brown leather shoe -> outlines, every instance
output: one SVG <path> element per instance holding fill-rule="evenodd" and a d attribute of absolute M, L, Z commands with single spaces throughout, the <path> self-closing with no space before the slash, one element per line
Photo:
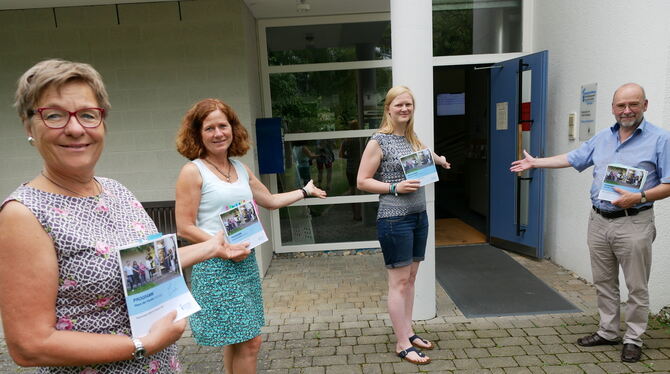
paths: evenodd
<path fill-rule="evenodd" d="M 581 346 L 587 347 L 603 345 L 615 345 L 619 343 L 619 340 L 608 340 L 602 337 L 598 333 L 593 333 L 593 334 L 577 339 L 577 344 Z"/>
<path fill-rule="evenodd" d="M 636 345 L 628 343 L 623 345 L 621 356 L 621 360 L 624 362 L 634 363 L 640 360 L 642 351 L 642 348 Z"/>

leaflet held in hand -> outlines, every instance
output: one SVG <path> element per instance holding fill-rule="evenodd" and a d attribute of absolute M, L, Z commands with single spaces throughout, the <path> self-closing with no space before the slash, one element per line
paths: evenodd
<path fill-rule="evenodd" d="M 201 309 L 187 288 L 182 272 L 177 249 L 177 239 L 175 234 L 168 234 L 140 242 L 116 248 L 120 252 L 118 257 L 123 281 L 124 292 L 129 313 L 132 335 L 136 338 L 146 336 L 153 323 L 172 311 L 177 310 L 176 321 L 193 314 Z"/>
<path fill-rule="evenodd" d="M 400 157 L 400 162 L 407 180 L 420 180 L 420 186 L 422 186 L 439 181 L 439 179 L 432 155 L 431 149 L 424 149 L 417 152 L 412 153 Z"/>
<path fill-rule="evenodd" d="M 269 240 L 260 221 L 255 203 L 252 201 L 242 201 L 238 203 L 228 206 L 224 212 L 220 214 L 220 218 L 223 224 L 227 241 L 232 244 L 237 244 L 245 242 L 249 242 L 249 248 L 253 248 Z"/>
<path fill-rule="evenodd" d="M 599 191 L 598 199 L 605 200 L 611 202 L 617 200 L 621 195 L 615 191 L 614 188 L 619 188 L 633 193 L 640 192 L 644 186 L 648 173 L 646 169 L 635 168 L 620 164 L 608 164 L 605 175 L 600 192 Z"/>

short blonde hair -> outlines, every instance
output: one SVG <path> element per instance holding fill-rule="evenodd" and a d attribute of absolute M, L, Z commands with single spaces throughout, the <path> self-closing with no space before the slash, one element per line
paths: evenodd
<path fill-rule="evenodd" d="M 74 81 L 79 81 L 88 84 L 94 92 L 99 106 L 104 109 L 104 115 L 106 116 L 111 107 L 108 94 L 105 88 L 101 75 L 89 64 L 69 61 L 58 59 L 48 59 L 37 63 L 25 72 L 18 80 L 14 106 L 17 109 L 20 119 L 25 122 L 34 115 L 36 105 L 42 94 L 47 88 L 52 87 L 58 89 L 67 83 Z"/>

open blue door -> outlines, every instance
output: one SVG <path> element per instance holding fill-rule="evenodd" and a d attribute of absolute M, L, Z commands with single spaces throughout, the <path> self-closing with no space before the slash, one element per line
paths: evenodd
<path fill-rule="evenodd" d="M 542 169 L 534 169 L 521 173 L 510 173 L 509 168 L 512 161 L 522 158 L 522 152 L 525 148 L 533 156 L 543 156 L 545 144 L 545 120 L 547 89 L 547 66 L 548 52 L 545 51 L 499 63 L 491 68 L 490 178 L 490 243 L 497 247 L 539 258 L 543 258 L 544 202 L 544 174 Z"/>

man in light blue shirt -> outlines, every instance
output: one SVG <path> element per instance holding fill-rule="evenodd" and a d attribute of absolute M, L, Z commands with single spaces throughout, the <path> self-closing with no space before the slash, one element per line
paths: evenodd
<path fill-rule="evenodd" d="M 620 307 L 618 272 L 621 265 L 629 292 L 625 313 L 626 331 L 623 337 L 622 362 L 637 362 L 641 358 L 642 336 L 647 327 L 649 302 L 648 285 L 652 256 L 651 249 L 657 232 L 654 223 L 653 201 L 660 200 L 670 195 L 670 133 L 646 121 L 643 117 L 648 105 L 644 90 L 639 84 L 627 83 L 618 88 L 613 95 L 612 112 L 616 120 L 614 125 L 599 132 L 592 138 L 571 152 L 547 158 L 534 158 L 524 151 L 525 158 L 512 163 L 511 172 L 518 172 L 533 168 L 562 168 L 571 166 L 580 172 L 594 165 L 591 192 L 592 208 L 589 219 L 588 236 L 593 281 L 596 288 L 600 322 L 598 331 L 576 341 L 581 346 L 614 345 L 619 343 Z M 618 195 L 613 201 L 601 200 L 599 196 L 610 164 L 617 164 L 618 170 L 645 169 L 648 177 L 639 192 L 628 189 L 614 188 Z"/>

